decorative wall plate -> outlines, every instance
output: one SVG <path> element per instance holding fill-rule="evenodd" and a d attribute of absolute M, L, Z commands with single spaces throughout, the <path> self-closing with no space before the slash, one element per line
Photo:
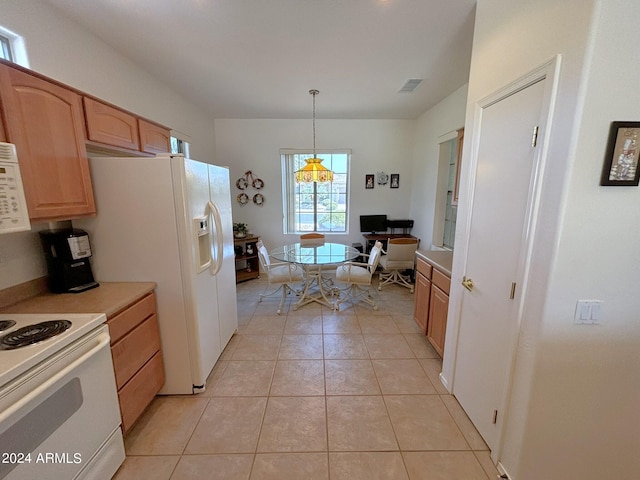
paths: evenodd
<path fill-rule="evenodd" d="M 252 183 L 253 188 L 257 189 L 258 190 L 262 189 L 264 186 L 264 181 L 258 178 L 255 178 Z"/>
<path fill-rule="evenodd" d="M 389 179 L 389 175 L 383 171 L 379 172 L 377 172 L 377 183 L 380 185 L 385 185 L 387 184 Z"/>
<path fill-rule="evenodd" d="M 247 188 L 248 186 L 248 182 L 244 177 L 237 179 L 236 185 L 238 189 L 243 190 Z"/>
<path fill-rule="evenodd" d="M 249 200 L 249 196 L 245 193 L 242 193 L 237 195 L 237 200 L 240 205 L 245 205 L 247 204 Z"/>

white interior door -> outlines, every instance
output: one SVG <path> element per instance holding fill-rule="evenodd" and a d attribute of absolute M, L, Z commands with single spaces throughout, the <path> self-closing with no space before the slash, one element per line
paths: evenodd
<path fill-rule="evenodd" d="M 474 282 L 471 291 L 465 290 L 462 300 L 453 392 L 491 449 L 497 447 L 502 421 L 503 404 L 508 383 L 512 346 L 518 326 L 517 312 L 520 295 L 517 285 L 523 274 L 523 253 L 526 240 L 536 156 L 532 141 L 534 128 L 540 123 L 545 95 L 545 80 L 541 80 L 486 107 L 482 110 L 467 252 L 465 276 Z M 516 282 L 515 294 L 512 299 L 512 282 Z"/>

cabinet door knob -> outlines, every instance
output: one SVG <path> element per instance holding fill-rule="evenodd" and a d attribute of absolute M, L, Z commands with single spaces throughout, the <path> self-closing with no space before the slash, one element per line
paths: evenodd
<path fill-rule="evenodd" d="M 466 278 L 468 277 L 464 276 L 462 282 L 461 281 L 462 284 L 467 290 L 472 291 L 474 285 L 472 279 L 468 279 Z"/>

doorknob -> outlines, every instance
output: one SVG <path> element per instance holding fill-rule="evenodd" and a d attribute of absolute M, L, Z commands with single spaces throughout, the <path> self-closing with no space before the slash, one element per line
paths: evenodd
<path fill-rule="evenodd" d="M 462 284 L 467 290 L 472 291 L 474 285 L 472 279 L 467 279 L 466 275 L 465 277 L 464 275 L 462 282 Z"/>

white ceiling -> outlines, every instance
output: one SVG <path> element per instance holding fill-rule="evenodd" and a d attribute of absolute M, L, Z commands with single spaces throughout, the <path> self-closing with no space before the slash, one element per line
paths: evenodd
<path fill-rule="evenodd" d="M 121 53 L 206 110 L 215 118 L 310 118 L 312 98 L 307 91 L 317 88 L 316 109 L 318 118 L 414 119 L 468 81 L 476 0 L 88 0 L 47 0 Z M 413 93 L 397 93 L 405 82 L 416 77 L 425 79 Z"/>

